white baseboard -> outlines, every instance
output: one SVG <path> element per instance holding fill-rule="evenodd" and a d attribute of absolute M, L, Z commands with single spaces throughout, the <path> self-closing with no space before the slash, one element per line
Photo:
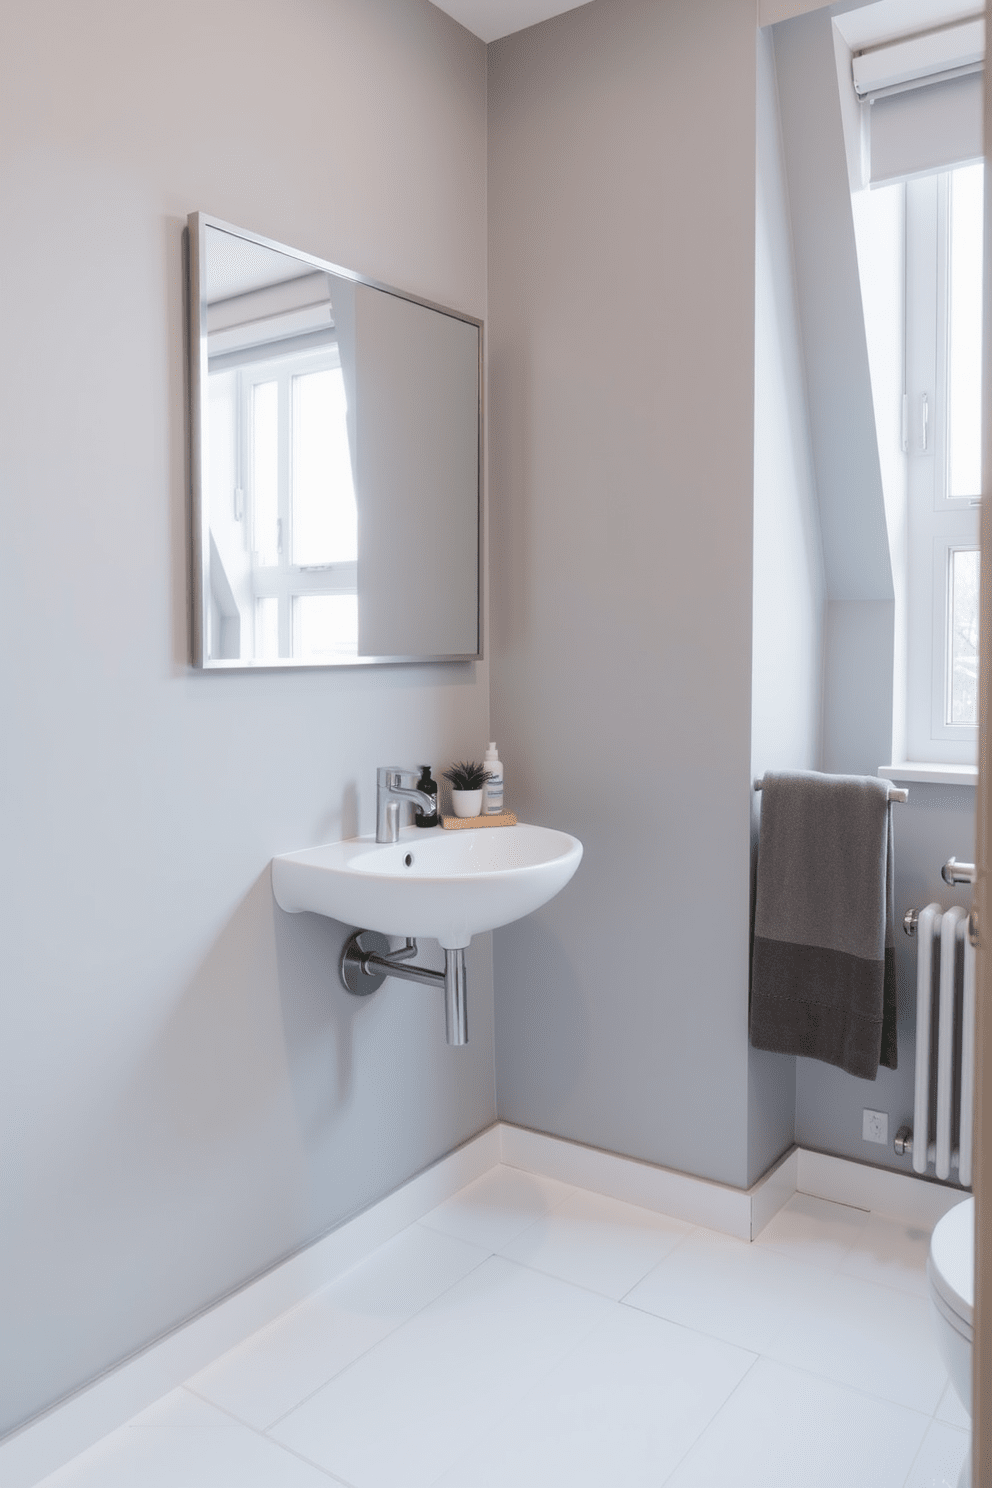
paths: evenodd
<path fill-rule="evenodd" d="M 166 1394 L 222 1354 L 300 1302 L 499 1162 L 747 1240 L 753 1240 L 796 1191 L 878 1212 L 929 1228 L 964 1196 L 961 1191 L 839 1158 L 794 1147 L 748 1191 L 505 1123 L 496 1123 L 366 1210 L 112 1370 L 0 1442 L 0 1483 L 5 1488 L 28 1488 Z"/>
<path fill-rule="evenodd" d="M 202 1368 L 326 1284 L 500 1161 L 500 1130 L 495 1124 L 327 1235 L 221 1301 L 0 1441 L 0 1483 L 5 1488 L 28 1488 L 173 1389 Z"/>
<path fill-rule="evenodd" d="M 796 1192 L 800 1153 L 794 1146 L 775 1166 L 762 1176 L 750 1191 L 752 1202 L 752 1216 L 751 1239 L 755 1239 L 772 1219 Z"/>
<path fill-rule="evenodd" d="M 797 1152 L 798 1160 L 797 1190 L 807 1194 L 879 1213 L 930 1230 L 946 1212 L 969 1196 L 966 1192 L 914 1175 L 874 1167 L 848 1159 L 799 1148 Z"/>
<path fill-rule="evenodd" d="M 502 1122 L 500 1126 L 502 1161 L 507 1164 L 746 1240 L 751 1240 L 795 1191 L 795 1153 L 794 1149 L 748 1191 Z"/>
<path fill-rule="evenodd" d="M 747 1191 L 508 1124 L 499 1123 L 502 1162 L 747 1240 L 754 1239 L 797 1191 L 877 1213 L 929 1229 L 967 1195 L 960 1190 L 922 1178 L 796 1147 L 786 1154 Z"/>

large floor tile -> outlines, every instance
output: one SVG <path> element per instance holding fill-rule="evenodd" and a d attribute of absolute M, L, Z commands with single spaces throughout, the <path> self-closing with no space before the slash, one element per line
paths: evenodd
<path fill-rule="evenodd" d="M 615 1313 L 618 1304 L 495 1256 L 391 1335 L 275 1427 L 272 1436 L 360 1488 L 424 1488 L 454 1463 L 470 1444 L 590 1332 Z"/>
<path fill-rule="evenodd" d="M 826 1279 L 819 1268 L 804 1265 L 792 1257 L 708 1231 L 696 1230 L 686 1237 L 623 1299 L 625 1303 L 761 1354 L 789 1325 L 804 1301 L 821 1293 Z"/>
<path fill-rule="evenodd" d="M 495 1252 L 574 1192 L 570 1186 L 503 1165 L 498 1165 L 422 1218 L 422 1224 Z"/>
<path fill-rule="evenodd" d="M 649 1488 L 663 1483 L 754 1362 L 754 1355 L 655 1318 L 626 1309 L 617 1309 L 615 1317 L 596 1329 L 517 1404 L 440 1479 L 440 1488 Z"/>
<path fill-rule="evenodd" d="M 864 1229 L 870 1217 L 868 1211 L 832 1202 L 797 1192 L 773 1218 L 755 1240 L 755 1244 L 830 1270 L 838 1269 Z"/>
<path fill-rule="evenodd" d="M 399 1234 L 339 1279 L 235 1348 L 188 1382 L 193 1390 L 259 1430 L 269 1427 L 392 1331 L 485 1260 L 487 1252 L 445 1234 L 415 1225 Z"/>
<path fill-rule="evenodd" d="M 926 1264 L 930 1241 L 931 1230 L 872 1213 L 840 1265 L 841 1272 L 909 1292 L 922 1297 L 927 1297 Z"/>
<path fill-rule="evenodd" d="M 548 1213 L 502 1247 L 501 1254 L 542 1271 L 619 1300 L 692 1229 L 690 1225 L 633 1205 L 577 1189 Z"/>
<path fill-rule="evenodd" d="M 969 1433 L 936 1420 L 931 1424 L 917 1458 L 906 1481 L 905 1488 L 958 1488 L 961 1469 L 968 1451 L 970 1437 Z"/>
<path fill-rule="evenodd" d="M 224 1424 L 160 1427 L 126 1426 L 118 1430 L 45 1479 L 37 1488 L 328 1488 L 334 1478 L 255 1432 L 227 1418 Z"/>
<path fill-rule="evenodd" d="M 773 1358 L 930 1415 L 937 1406 L 947 1382 L 929 1312 L 929 1303 L 920 1297 L 839 1273 L 825 1281 L 817 1296 L 806 1298 L 787 1329 L 766 1350 Z"/>
<path fill-rule="evenodd" d="M 928 1425 L 928 1417 L 763 1359 L 754 1366 L 666 1484 L 666 1488 L 902 1488 Z"/>

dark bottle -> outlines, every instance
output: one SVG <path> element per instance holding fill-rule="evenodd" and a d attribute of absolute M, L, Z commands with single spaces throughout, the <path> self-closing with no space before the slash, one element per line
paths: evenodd
<path fill-rule="evenodd" d="M 437 799 L 438 787 L 431 775 L 431 765 L 424 765 L 420 767 L 422 772 L 416 788 L 431 796 L 434 803 L 433 813 L 426 814 L 418 808 L 414 813 L 414 825 L 421 828 L 430 828 L 438 825 Z"/>

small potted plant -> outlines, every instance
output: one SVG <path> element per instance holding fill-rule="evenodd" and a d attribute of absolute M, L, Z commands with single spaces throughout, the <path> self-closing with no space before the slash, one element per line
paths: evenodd
<path fill-rule="evenodd" d="M 443 772 L 445 778 L 452 784 L 452 805 L 455 816 L 462 818 L 476 817 L 481 814 L 483 790 L 486 781 L 490 778 L 490 773 L 481 762 L 458 762 Z"/>

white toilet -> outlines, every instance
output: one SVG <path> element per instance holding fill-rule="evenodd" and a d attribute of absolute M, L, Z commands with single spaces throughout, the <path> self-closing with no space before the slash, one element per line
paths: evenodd
<path fill-rule="evenodd" d="M 952 1208 L 937 1224 L 932 1235 L 927 1268 L 929 1290 L 942 1356 L 959 1399 L 970 1417 L 971 1410 L 972 1350 L 974 1294 L 974 1240 L 975 1206 L 972 1197 Z M 970 1452 L 959 1480 L 959 1488 L 970 1488 Z"/>

